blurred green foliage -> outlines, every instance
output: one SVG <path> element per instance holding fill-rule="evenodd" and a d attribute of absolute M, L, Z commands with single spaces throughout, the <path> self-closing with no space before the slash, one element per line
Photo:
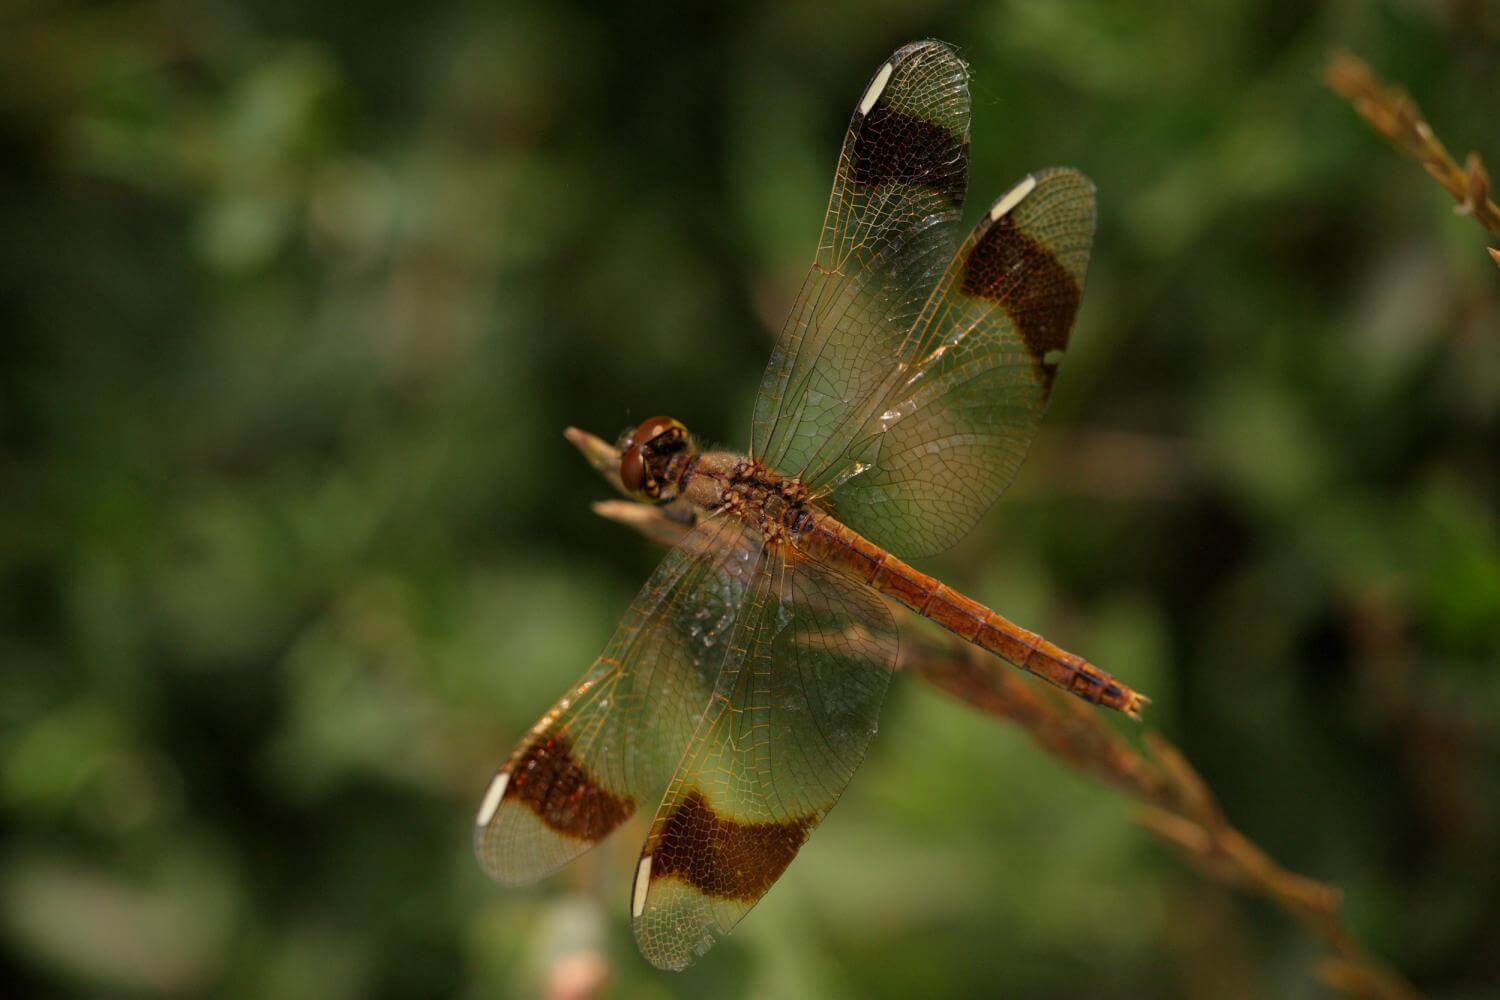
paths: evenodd
<path fill-rule="evenodd" d="M 486 883 L 468 851 L 471 810 L 514 740 L 593 657 L 657 554 L 586 508 L 606 491 L 559 436 L 569 422 L 608 435 L 650 413 L 669 411 L 708 438 L 742 446 L 761 364 L 812 249 L 844 122 L 870 71 L 900 42 L 935 35 L 959 44 L 975 75 L 972 190 L 977 205 L 1039 165 L 1074 163 L 1099 183 L 1102 221 L 1083 315 L 1045 432 L 1019 484 L 962 550 L 931 564 L 953 582 L 1157 697 L 1149 716 L 1199 764 L 1238 826 L 1293 869 L 1338 883 L 1367 942 L 1435 995 L 1475 995 L 1500 983 L 1500 282 L 1474 228 L 1417 168 L 1383 146 L 1317 80 L 1328 47 L 1347 44 L 1413 91 L 1447 142 L 1500 164 L 1500 6 L 1492 0 L 1171 3 L 725 4 L 679 7 L 557 3 L 22 2 L 0 11 L 0 817 L 0 965 L 30 993 L 300 996 L 536 995 L 571 949 L 602 948 L 616 996 L 1312 995 L 1313 945 L 1280 915 L 1201 882 L 1130 823 L 1128 806 L 991 721 L 898 678 L 870 761 L 787 876 L 727 942 L 684 976 L 658 975 L 633 953 L 624 906 L 636 831 L 545 885 L 517 892 Z"/>

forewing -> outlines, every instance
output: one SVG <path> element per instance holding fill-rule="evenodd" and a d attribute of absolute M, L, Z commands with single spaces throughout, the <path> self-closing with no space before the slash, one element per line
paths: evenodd
<path fill-rule="evenodd" d="M 1076 170 L 1057 167 L 1030 175 L 992 206 L 955 255 L 893 361 L 888 383 L 873 399 L 844 453 L 823 449 L 808 485 L 830 490 L 827 500 L 842 521 L 896 554 L 909 557 L 940 551 L 957 542 L 1010 484 L 1024 459 L 1046 405 L 1080 302 L 1095 226 L 1094 185 Z"/>
<path fill-rule="evenodd" d="M 854 112 L 840 154 L 816 257 L 769 361 L 755 406 L 751 456 L 788 475 L 799 474 L 831 439 L 840 451 L 849 441 L 858 409 L 883 382 L 899 347 L 956 245 L 955 224 L 966 192 L 969 142 L 968 68 L 946 44 L 929 40 L 901 47 L 876 72 Z"/>
<path fill-rule="evenodd" d="M 681 969 L 737 923 L 784 871 L 810 833 L 837 801 L 866 752 L 897 656 L 897 637 L 890 611 L 871 590 L 806 560 L 785 561 L 776 546 L 765 548 L 710 703 L 699 722 L 661 804 L 641 856 L 631 898 L 635 932 L 642 953 L 657 967 Z"/>
<path fill-rule="evenodd" d="M 477 816 L 473 843 L 482 868 L 507 885 L 528 882 L 552 872 L 596 844 L 633 814 L 640 803 L 654 803 L 662 792 L 711 695 L 732 628 L 759 560 L 760 541 L 726 518 L 698 526 L 669 553 L 639 593 L 606 648 L 582 679 L 536 724 L 494 777 Z"/>

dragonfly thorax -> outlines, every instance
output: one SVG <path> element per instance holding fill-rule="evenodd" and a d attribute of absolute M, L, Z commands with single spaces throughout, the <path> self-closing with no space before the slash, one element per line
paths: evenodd
<path fill-rule="evenodd" d="M 797 479 L 784 477 L 756 460 L 728 452 L 708 452 L 696 456 L 684 474 L 680 495 L 687 502 L 708 512 L 734 516 L 768 539 L 795 536 L 805 530 L 814 513 L 807 488 Z"/>

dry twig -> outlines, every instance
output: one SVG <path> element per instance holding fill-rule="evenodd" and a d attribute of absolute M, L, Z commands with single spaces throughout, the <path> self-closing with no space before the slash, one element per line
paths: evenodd
<path fill-rule="evenodd" d="M 1314 934 L 1328 951 L 1318 971 L 1325 985 L 1345 995 L 1380 1000 L 1410 1000 L 1421 996 L 1411 984 L 1364 949 L 1342 916 L 1342 895 L 1333 887 L 1286 870 L 1229 823 L 1203 779 L 1174 745 L 1153 732 L 1145 733 L 1146 754 L 1110 728 L 1095 710 L 1076 699 L 1030 683 L 986 654 L 956 639 L 945 642 L 920 639 L 903 645 L 901 668 L 982 711 L 1020 726 L 1038 746 L 1070 766 L 1124 793 L 1139 805 L 1136 821 L 1187 858 L 1204 877 L 1270 901 Z M 593 505 L 597 514 L 631 527 L 656 543 L 672 544 L 685 534 L 688 526 L 668 510 L 633 502 L 607 501 Z M 618 452 L 604 441 L 571 427 L 565 434 L 592 465 L 618 488 Z"/>
<path fill-rule="evenodd" d="M 922 644 L 904 665 L 925 680 L 984 711 L 1019 724 L 1037 745 L 1075 768 L 1106 782 L 1138 802 L 1137 821 L 1188 859 L 1205 877 L 1272 902 L 1318 937 L 1328 952 L 1318 971 L 1326 985 L 1348 996 L 1401 1000 L 1420 996 L 1414 987 L 1364 949 L 1341 915 L 1342 896 L 1335 888 L 1284 869 L 1228 822 L 1207 784 L 1175 746 L 1154 732 L 1144 734 L 1148 753 L 1140 753 L 1087 706 L 1033 687 L 957 642 L 945 650 Z"/>
<path fill-rule="evenodd" d="M 1323 75 L 1324 82 L 1333 91 L 1350 102 L 1358 114 L 1378 132 L 1399 149 L 1420 162 L 1431 176 L 1458 202 L 1457 211 L 1470 216 L 1493 235 L 1500 236 L 1500 207 L 1489 197 L 1490 185 L 1488 174 L 1478 154 L 1470 151 L 1463 168 L 1459 167 L 1423 117 L 1418 106 L 1404 89 L 1383 84 L 1364 60 L 1346 51 L 1338 51 L 1331 56 Z M 1500 266 L 1500 249 L 1489 248 L 1490 255 Z"/>

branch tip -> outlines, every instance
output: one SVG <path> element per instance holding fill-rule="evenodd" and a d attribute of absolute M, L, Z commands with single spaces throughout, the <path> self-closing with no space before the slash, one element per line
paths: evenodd
<path fill-rule="evenodd" d="M 1346 51 L 1338 50 L 1331 54 L 1323 74 L 1324 83 L 1330 90 L 1350 103 L 1357 114 L 1377 132 L 1403 152 L 1418 161 L 1435 181 L 1458 203 L 1456 212 L 1469 216 L 1491 233 L 1500 235 L 1500 208 L 1489 197 L 1489 179 L 1478 153 L 1469 153 L 1463 168 L 1459 167 L 1411 97 L 1401 87 L 1384 85 L 1363 60 Z"/>

